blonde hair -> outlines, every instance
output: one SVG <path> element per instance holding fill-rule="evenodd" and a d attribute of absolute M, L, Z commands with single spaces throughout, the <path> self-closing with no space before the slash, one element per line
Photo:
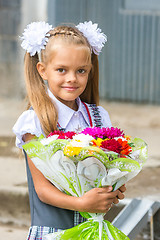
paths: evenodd
<path fill-rule="evenodd" d="M 46 85 L 44 81 L 41 77 L 37 70 L 37 64 L 39 61 L 38 53 L 33 56 L 26 52 L 24 61 L 26 86 L 28 101 L 28 107 L 32 106 L 38 117 L 40 121 L 43 130 L 46 136 L 52 131 L 57 130 L 57 126 L 58 116 L 56 108 L 53 103 L 51 99 L 47 93 L 47 89 Z M 90 46 L 87 40 L 79 30 L 73 27 L 63 26 L 58 26 L 49 32 L 50 34 L 49 40 L 47 44 L 45 49 L 41 51 L 41 58 L 42 62 L 47 61 L 50 53 L 50 48 L 53 43 L 54 45 L 54 39 L 58 38 L 68 42 L 68 43 L 79 44 L 87 46 L 90 48 Z M 99 78 L 98 57 L 92 51 L 91 58 L 92 67 L 89 75 L 88 80 L 86 88 L 79 98 L 86 103 L 93 103 L 97 105 L 99 102 Z"/>

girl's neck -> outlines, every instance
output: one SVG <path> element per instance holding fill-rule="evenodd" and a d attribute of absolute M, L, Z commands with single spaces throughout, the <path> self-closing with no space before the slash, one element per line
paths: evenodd
<path fill-rule="evenodd" d="M 76 102 L 75 100 L 75 107 L 74 105 L 72 109 L 75 111 L 79 110 L 78 109 L 78 106 Z"/>
<path fill-rule="evenodd" d="M 56 98 L 58 101 L 70 108 L 74 110 L 75 111 L 79 110 L 78 109 L 78 106 L 76 98 L 74 101 L 63 101 L 63 100 L 58 98 L 51 92 L 49 88 L 48 89 L 48 93 L 51 98 L 52 99 Z"/>
<path fill-rule="evenodd" d="M 60 101 L 67 106 L 75 111 L 79 110 L 78 109 L 78 106 L 76 100 L 73 102 L 66 102 Z"/>

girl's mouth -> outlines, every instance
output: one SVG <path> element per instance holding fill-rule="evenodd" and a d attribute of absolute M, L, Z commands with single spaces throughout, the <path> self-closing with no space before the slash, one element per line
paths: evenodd
<path fill-rule="evenodd" d="M 62 88 L 68 91 L 75 91 L 78 87 L 67 86 L 63 86 Z"/>

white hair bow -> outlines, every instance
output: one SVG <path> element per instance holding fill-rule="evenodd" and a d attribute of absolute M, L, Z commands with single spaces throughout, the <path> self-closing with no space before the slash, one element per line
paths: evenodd
<path fill-rule="evenodd" d="M 21 46 L 24 49 L 29 53 L 30 53 L 30 56 L 34 56 L 37 52 L 38 53 L 43 49 L 45 49 L 45 47 L 48 41 L 48 37 L 50 36 L 49 31 L 54 28 L 53 27 L 47 23 L 40 21 L 42 22 L 33 22 L 26 27 L 21 38 L 22 42 Z M 105 34 L 101 32 L 101 30 L 96 23 L 94 25 L 90 20 L 89 22 L 79 23 L 76 27 L 86 38 L 90 44 L 91 48 L 96 55 L 100 55 L 99 54 L 104 45 L 107 40 L 107 38 Z"/>
<path fill-rule="evenodd" d="M 79 23 L 76 27 L 79 31 L 83 33 L 83 34 L 87 39 L 93 51 L 96 55 L 99 55 L 104 45 L 107 40 L 107 36 L 103 33 L 102 33 L 100 28 L 98 28 L 98 24 L 93 24 L 92 21 L 88 21 L 90 22 Z"/>

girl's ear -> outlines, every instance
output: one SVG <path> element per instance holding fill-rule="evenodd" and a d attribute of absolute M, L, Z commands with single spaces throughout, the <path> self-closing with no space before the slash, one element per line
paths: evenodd
<path fill-rule="evenodd" d="M 42 79 L 47 80 L 46 69 L 46 67 L 44 63 L 40 62 L 38 62 L 37 65 L 37 70 L 42 78 Z"/>

